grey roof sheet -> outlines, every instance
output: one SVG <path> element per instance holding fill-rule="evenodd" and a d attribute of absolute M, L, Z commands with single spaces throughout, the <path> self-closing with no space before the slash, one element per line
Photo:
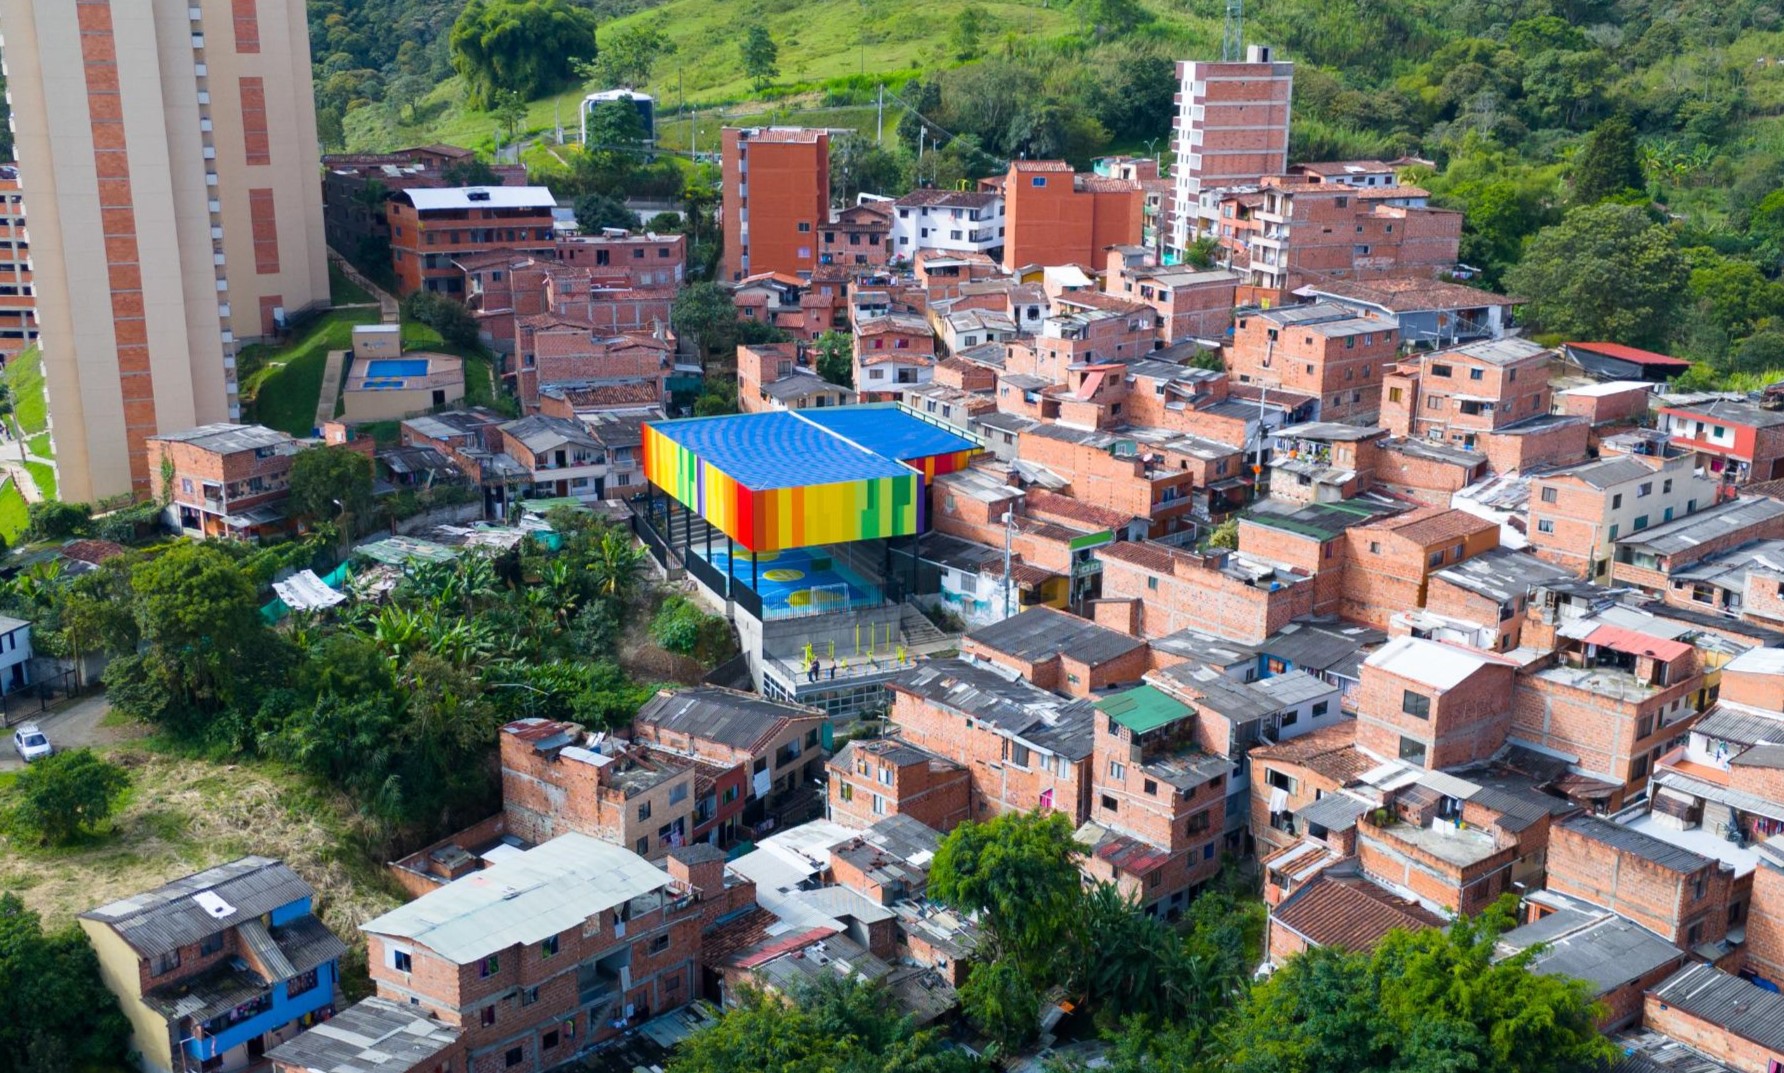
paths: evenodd
<path fill-rule="evenodd" d="M 1681 1043 L 1651 1029 L 1643 1029 L 1620 1034 L 1610 1039 L 1621 1055 L 1609 1068 L 1609 1073 L 1738 1073 L 1733 1067 L 1709 1058 Z"/>
<path fill-rule="evenodd" d="M 1686 551 L 1736 530 L 1755 525 L 1784 515 L 1784 502 L 1767 498 L 1747 498 L 1730 501 L 1642 531 L 1619 539 L 1616 544 L 1647 548 L 1660 555 L 1671 555 Z"/>
<path fill-rule="evenodd" d="M 272 979 L 288 979 L 299 971 L 292 964 L 259 917 L 239 923 L 236 928 L 237 934 L 245 946 L 266 969 Z"/>
<path fill-rule="evenodd" d="M 388 1073 L 421 1067 L 455 1043 L 461 1030 L 421 1014 L 419 1010 L 380 997 L 370 997 L 348 1008 L 271 1051 L 268 1055 L 276 1064 L 327 1073 Z"/>
<path fill-rule="evenodd" d="M 1364 649 L 1384 643 L 1387 639 L 1386 632 L 1352 624 L 1300 622 L 1292 623 L 1256 646 L 1260 652 L 1286 661 L 1298 668 L 1314 671 L 1331 671 L 1353 678 L 1358 676 Z"/>
<path fill-rule="evenodd" d="M 1070 614 L 1042 607 L 1037 607 L 969 633 L 967 639 L 987 648 L 1027 662 L 1039 661 L 1052 654 L 1064 653 L 1093 667 L 1126 654 L 1147 643 Z"/>
<path fill-rule="evenodd" d="M 1764 797 L 1687 776 L 1673 769 L 1663 767 L 1655 772 L 1651 781 L 1656 784 L 1688 795 L 1722 803 L 1743 811 L 1784 821 L 1784 803 L 1774 802 Z"/>
<path fill-rule="evenodd" d="M 142 956 L 151 957 L 173 951 L 295 901 L 313 897 L 314 889 L 281 861 L 251 855 L 181 878 L 154 890 L 116 901 L 81 914 L 82 918 L 106 923 Z M 215 917 L 194 899 L 204 891 L 214 895 L 234 911 Z"/>
<path fill-rule="evenodd" d="M 1650 467 L 1628 458 L 1610 458 L 1562 470 L 1546 476 L 1556 478 L 1571 478 L 1579 480 L 1596 489 L 1604 489 L 1654 476 L 1656 471 Z"/>
<path fill-rule="evenodd" d="M 1297 810 L 1295 814 L 1308 824 L 1316 824 L 1331 830 L 1344 830 L 1354 825 L 1360 816 L 1372 807 L 1369 803 L 1345 793 L 1329 793 Z"/>
<path fill-rule="evenodd" d="M 1660 1001 L 1739 1037 L 1752 1041 L 1773 1052 L 1784 1051 L 1784 995 L 1769 991 L 1706 964 L 1694 964 L 1683 969 L 1659 985 L 1653 992 Z"/>
<path fill-rule="evenodd" d="M 1747 402 L 1727 399 L 1719 399 L 1687 405 L 1669 406 L 1662 398 L 1657 405 L 1702 418 L 1707 422 L 1713 419 L 1726 421 L 1731 424 L 1747 425 L 1759 428 L 1766 428 L 1784 424 L 1784 411 L 1766 410 Z"/>
<path fill-rule="evenodd" d="M 1567 571 L 1526 552 L 1502 547 L 1492 549 L 1454 566 L 1437 572 L 1435 576 L 1459 587 L 1497 601 L 1504 602 L 1527 595 L 1537 586 L 1570 576 Z"/>
<path fill-rule="evenodd" d="M 289 434 L 259 425 L 244 425 L 228 423 L 214 423 L 174 433 L 161 434 L 150 438 L 166 441 L 192 444 L 203 449 L 226 454 L 244 450 L 291 445 L 295 441 Z"/>
<path fill-rule="evenodd" d="M 1669 870 L 1684 873 L 1694 872 L 1712 863 L 1711 859 L 1614 822 L 1590 815 L 1580 815 L 1565 821 L 1563 827 L 1618 850 L 1631 853 Z"/>
<path fill-rule="evenodd" d="M 1711 738 L 1750 746 L 1762 742 L 1784 744 L 1784 713 L 1772 713 L 1726 701 L 1718 701 L 1691 728 L 1692 732 Z"/>
<path fill-rule="evenodd" d="M 1774 744 L 1755 745 L 1732 758 L 1731 765 L 1746 767 L 1777 769 L 1784 769 L 1784 745 Z"/>
<path fill-rule="evenodd" d="M 1154 649 L 1193 660 L 1198 660 L 1209 666 L 1225 667 L 1240 663 L 1254 662 L 1258 654 L 1258 648 L 1188 628 L 1151 641 Z"/>
<path fill-rule="evenodd" d="M 803 707 L 775 702 L 759 696 L 713 686 L 702 686 L 657 694 L 640 709 L 635 720 L 665 730 L 691 735 L 741 749 L 751 749 L 780 728 L 785 720 L 816 717 L 822 714 Z"/>
<path fill-rule="evenodd" d="M 1074 761 L 1090 755 L 1094 730 L 1094 710 L 1088 700 L 1073 701 L 1041 689 L 1020 678 L 1009 677 L 988 666 L 955 659 L 923 663 L 892 680 L 891 687 L 942 705 Z"/>
<path fill-rule="evenodd" d="M 368 933 L 412 941 L 461 966 L 516 944 L 531 944 L 578 926 L 601 911 L 669 887 L 673 881 L 666 872 L 628 850 L 579 833 L 566 834 L 445 885 L 361 926 Z"/>
<path fill-rule="evenodd" d="M 1641 926 L 1619 916 L 1606 914 L 1581 926 L 1578 920 L 1569 921 L 1577 926 L 1556 936 L 1551 919 L 1582 915 L 1565 909 L 1533 924 L 1511 930 L 1500 937 L 1500 945 L 1520 950 L 1541 941 L 1548 946 L 1531 961 L 1533 971 L 1586 980 L 1599 995 L 1631 983 L 1660 967 L 1681 962 L 1685 952 Z"/>

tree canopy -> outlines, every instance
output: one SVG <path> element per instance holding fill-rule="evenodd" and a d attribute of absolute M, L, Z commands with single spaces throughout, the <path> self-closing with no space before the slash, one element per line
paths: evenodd
<path fill-rule="evenodd" d="M 11 822 L 17 827 L 34 834 L 50 845 L 67 845 L 109 818 L 121 795 L 128 788 L 129 778 L 124 769 L 97 756 L 89 749 L 75 749 L 42 758 L 27 766 L 12 789 Z"/>
<path fill-rule="evenodd" d="M 1506 275 L 1506 286 L 1526 299 L 1525 317 L 1543 331 L 1581 340 L 1611 340 L 1644 347 L 1662 348 L 1674 327 L 1675 315 L 1686 294 L 1690 270 L 1665 228 L 1652 222 L 1641 208 L 1610 202 L 1571 210 L 1560 223 L 1536 233 L 1520 263 Z"/>
<path fill-rule="evenodd" d="M 330 521 L 344 516 L 363 521 L 371 512 L 373 483 L 371 460 L 362 453 L 345 446 L 330 445 L 310 448 L 299 452 L 292 460 L 289 476 L 289 509 L 299 517 L 316 522 Z"/>
<path fill-rule="evenodd" d="M 130 1029 L 117 1000 L 101 981 L 97 957 L 80 928 L 74 924 L 46 934 L 38 914 L 27 909 L 17 894 L 0 893 L 0 1030 L 0 1046 L 8 1056 L 8 1066 L 22 1073 L 61 1073 L 89 1069 L 120 1069 L 126 1066 Z"/>
<path fill-rule="evenodd" d="M 449 41 L 453 66 L 465 80 L 468 104 L 482 110 L 496 103 L 498 91 L 513 91 L 530 100 L 571 81 L 578 62 L 596 60 L 596 19 L 593 13 L 566 0 L 470 0 L 452 25 Z"/>

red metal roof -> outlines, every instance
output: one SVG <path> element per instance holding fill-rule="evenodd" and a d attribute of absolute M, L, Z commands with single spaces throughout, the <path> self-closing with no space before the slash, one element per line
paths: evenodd
<path fill-rule="evenodd" d="M 1619 344 L 1606 342 L 1566 342 L 1564 346 L 1579 348 L 1593 353 L 1637 363 L 1684 368 L 1689 367 L 1691 363 L 1686 360 Z"/>
<path fill-rule="evenodd" d="M 1601 625 L 1583 639 L 1586 643 L 1608 647 L 1624 653 L 1651 656 L 1669 662 L 1690 652 L 1693 647 L 1682 642 L 1658 638 L 1626 628 L 1613 625 Z"/>

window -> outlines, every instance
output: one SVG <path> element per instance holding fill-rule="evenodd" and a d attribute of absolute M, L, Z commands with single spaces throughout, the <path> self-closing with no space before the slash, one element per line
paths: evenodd
<path fill-rule="evenodd" d="M 1279 725 L 1284 727 L 1293 725 L 1298 722 L 1299 713 L 1291 708 L 1282 714 Z"/>
<path fill-rule="evenodd" d="M 391 955 L 391 967 L 400 972 L 408 973 L 412 971 L 412 956 L 409 951 L 401 950 L 392 950 Z"/>
<path fill-rule="evenodd" d="M 524 1049 L 521 1047 L 515 1047 L 508 1049 L 505 1053 L 505 1066 L 512 1067 L 521 1064 L 524 1058 Z"/>
<path fill-rule="evenodd" d="M 1156 795 L 1157 791 L 1157 784 L 1155 780 L 1149 778 L 1144 780 L 1143 787 L 1145 793 L 1149 795 Z"/>
<path fill-rule="evenodd" d="M 648 949 L 648 953 L 652 955 L 660 954 L 668 949 L 670 944 L 670 936 L 666 934 L 655 936 L 649 945 Z"/>
<path fill-rule="evenodd" d="M 1438 377 L 1449 378 L 1452 374 L 1452 366 L 1445 364 L 1432 364 L 1429 370 L 1431 375 Z"/>
<path fill-rule="evenodd" d="M 1100 805 L 1105 811 L 1114 812 L 1118 811 L 1118 804 L 1112 796 L 1104 794 L 1100 796 Z"/>
<path fill-rule="evenodd" d="M 1693 895 L 1694 899 L 1701 899 L 1705 896 L 1707 887 L 1707 880 L 1705 874 L 1700 873 L 1694 877 L 1693 884 Z"/>
<path fill-rule="evenodd" d="M 1636 517 L 1634 520 L 1633 527 L 1635 531 L 1640 531 L 1648 526 L 1649 516 L 1644 514 Z"/>
<path fill-rule="evenodd" d="M 499 962 L 499 955 L 492 954 L 484 958 L 480 964 L 480 977 L 486 978 L 498 973 L 500 969 Z"/>
<path fill-rule="evenodd" d="M 797 231 L 800 233 L 810 233 L 812 229 L 811 223 L 807 221 L 800 221 L 797 225 Z"/>
<path fill-rule="evenodd" d="M 1036 176 L 1031 179 L 1031 185 L 1036 188 L 1046 187 L 1047 183 L 1045 176 Z"/>
<path fill-rule="evenodd" d="M 1472 381 L 1481 381 L 1484 377 L 1484 370 L 1477 368 L 1471 368 L 1469 371 L 1469 379 Z"/>
<path fill-rule="evenodd" d="M 540 945 L 541 957 L 543 960 L 549 958 L 557 954 L 559 950 L 559 936 L 553 935 L 542 941 Z"/>
<path fill-rule="evenodd" d="M 479 1018 L 482 1027 L 489 1027 L 495 1025 L 496 1021 L 496 1009 L 494 1005 L 482 1007 Z"/>
<path fill-rule="evenodd" d="M 1017 743 L 1012 745 L 1010 761 L 1016 766 L 1026 768 L 1031 765 L 1031 750 L 1025 745 Z"/>
<path fill-rule="evenodd" d="M 1537 532 L 1545 534 L 1553 534 L 1555 530 L 1553 520 L 1542 519 L 1537 521 Z"/>
<path fill-rule="evenodd" d="M 1266 769 L 1265 782 L 1273 788 L 1280 789 L 1292 795 L 1296 792 L 1298 784 L 1296 779 L 1274 769 Z"/>
<path fill-rule="evenodd" d="M 1612 509 L 1618 509 L 1622 506 L 1623 496 L 1620 494 L 1614 494 L 1612 498 Z"/>
<path fill-rule="evenodd" d="M 171 972 L 180 966 L 181 960 L 178 949 L 162 955 L 156 959 L 154 974 L 158 976 Z"/>
<path fill-rule="evenodd" d="M 1207 832 L 1211 823 L 1209 813 L 1205 811 L 1198 813 L 1191 817 L 1187 827 L 1187 834 L 1199 834 Z"/>
<path fill-rule="evenodd" d="M 1125 765 L 1117 761 L 1111 760 L 1109 763 L 1109 776 L 1112 780 L 1119 781 L 1124 780 L 1125 774 Z"/>
<path fill-rule="evenodd" d="M 884 815 L 886 811 L 885 800 L 881 795 L 875 794 L 872 798 L 872 810 L 875 815 Z"/>
<path fill-rule="evenodd" d="M 200 945 L 200 957 L 207 957 L 221 951 L 225 945 L 223 933 L 219 932 L 202 939 Z M 9 635 L 8 640 L 12 640 Z"/>
<path fill-rule="evenodd" d="M 554 1029 L 545 1033 L 541 1039 L 541 1044 L 542 1048 L 548 1050 L 556 1048 L 559 1044 L 560 1036 L 558 1030 Z"/>
<path fill-rule="evenodd" d="M 1410 690 L 1403 691 L 1402 712 L 1427 720 L 1430 716 L 1430 698 Z"/>
<path fill-rule="evenodd" d="M 1406 761 L 1417 766 L 1424 766 L 1426 759 L 1426 747 L 1424 743 L 1414 738 L 1401 736 L 1399 747 L 1399 759 Z"/>
<path fill-rule="evenodd" d="M 1431 553 L 1428 558 L 1428 562 L 1430 566 L 1435 567 L 1439 566 L 1443 563 L 1444 552 L 1440 549 Z"/>
<path fill-rule="evenodd" d="M 640 822 L 650 819 L 651 815 L 651 803 L 647 801 L 640 804 L 637 809 L 637 817 Z"/>
<path fill-rule="evenodd" d="M 1673 482 L 1670 478 L 1663 481 L 1663 493 L 1670 494 L 1673 489 Z"/>
<path fill-rule="evenodd" d="M 878 773 L 879 782 L 883 785 L 889 786 L 893 785 L 894 768 L 887 766 L 880 766 Z"/>
<path fill-rule="evenodd" d="M 1311 718 L 1317 718 L 1328 713 L 1329 701 L 1319 701 L 1314 704 L 1311 709 Z"/>
<path fill-rule="evenodd" d="M 635 852 L 640 856 L 647 856 L 649 847 L 649 837 L 645 836 L 638 839 L 635 845 Z"/>
<path fill-rule="evenodd" d="M 853 797 L 853 788 L 852 784 L 845 782 L 841 782 L 839 794 L 841 800 L 846 801 L 852 801 Z"/>
<path fill-rule="evenodd" d="M 1640 484 L 1637 489 L 1636 494 L 1637 498 L 1641 498 L 1646 497 L 1652 494 L 1653 484 L 1651 481 Z"/>
<path fill-rule="evenodd" d="M 1542 502 L 1547 503 L 1556 503 L 1558 500 L 1558 489 L 1553 487 L 1546 487 L 1541 490 L 1540 497 Z"/>
<path fill-rule="evenodd" d="M 1147 578 L 1148 590 L 1157 590 L 1158 586 L 1158 578 L 1154 576 L 1150 576 Z"/>
<path fill-rule="evenodd" d="M 519 997 L 521 1006 L 530 1006 L 538 1001 L 539 993 L 538 986 L 521 988 Z"/>

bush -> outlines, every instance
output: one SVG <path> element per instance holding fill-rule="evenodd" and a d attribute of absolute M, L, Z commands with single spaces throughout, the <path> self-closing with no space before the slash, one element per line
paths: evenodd
<path fill-rule="evenodd" d="M 29 522 L 25 536 L 32 540 L 63 540 L 87 534 L 90 527 L 91 509 L 87 504 L 50 501 L 29 504 L 28 511 Z"/>
<path fill-rule="evenodd" d="M 49 845 L 67 845 L 111 816 L 121 795 L 130 783 L 126 770 L 101 758 L 87 748 L 53 755 L 33 763 L 21 773 L 13 791 L 15 802 L 10 816 L 15 827 L 34 834 Z"/>
<path fill-rule="evenodd" d="M 716 665 L 736 653 L 729 625 L 722 617 L 708 614 L 692 601 L 680 595 L 670 595 L 650 623 L 651 635 L 663 648 L 673 653 L 696 658 L 710 665 Z"/>
<path fill-rule="evenodd" d="M 475 347 L 479 345 L 478 329 L 474 319 L 464 306 L 451 299 L 429 291 L 416 291 L 403 301 L 403 317 L 435 329 L 447 344 L 460 347 Z"/>

